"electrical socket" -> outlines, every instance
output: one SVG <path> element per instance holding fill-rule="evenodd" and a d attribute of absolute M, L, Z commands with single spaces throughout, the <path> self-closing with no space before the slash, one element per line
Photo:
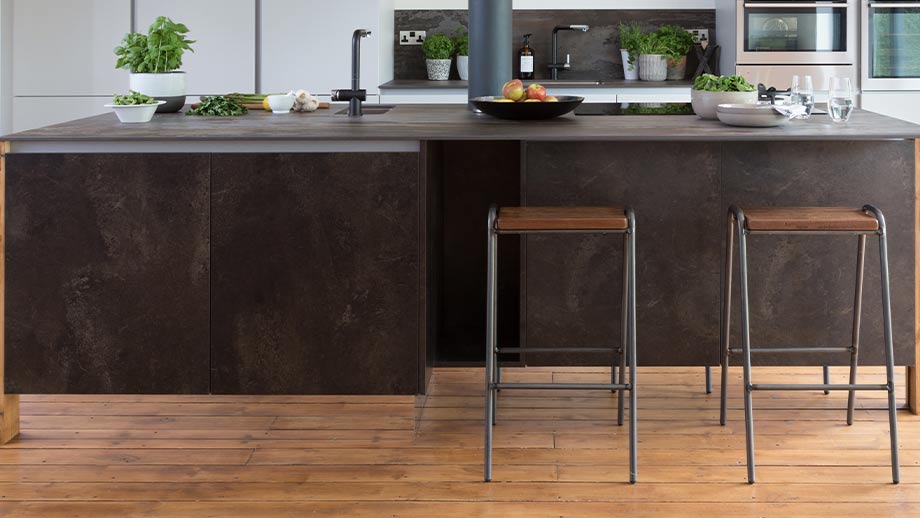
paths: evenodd
<path fill-rule="evenodd" d="M 424 41 L 426 37 L 426 31 L 399 31 L 399 45 L 421 45 Z"/>
<path fill-rule="evenodd" d="M 706 48 L 710 42 L 709 33 L 708 29 L 697 28 L 699 29 L 688 29 L 687 32 L 691 33 L 697 41 L 701 44 L 703 48 Z"/>

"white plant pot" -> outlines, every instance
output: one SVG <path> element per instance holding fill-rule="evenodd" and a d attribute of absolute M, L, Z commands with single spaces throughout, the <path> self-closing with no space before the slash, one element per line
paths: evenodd
<path fill-rule="evenodd" d="M 457 58 L 457 67 L 460 79 L 463 80 L 468 80 L 468 70 L 469 56 L 458 55 Z"/>
<path fill-rule="evenodd" d="M 449 79 L 452 61 L 451 59 L 427 59 L 426 62 L 429 80 L 440 81 L 444 81 Z"/>
<path fill-rule="evenodd" d="M 184 105 L 186 100 L 187 85 L 185 72 L 178 71 L 167 73 L 131 73 L 129 77 L 129 89 L 166 102 L 157 108 L 157 113 L 171 113 L 179 111 Z"/>
<path fill-rule="evenodd" d="M 691 90 L 691 101 L 694 112 L 701 118 L 715 120 L 718 118 L 717 109 L 720 104 L 756 104 L 758 101 L 758 92 L 713 92 L 707 91 Z"/>
<path fill-rule="evenodd" d="M 668 67 L 667 57 L 665 55 L 653 54 L 643 54 L 639 56 L 639 76 L 642 81 L 664 81 L 667 79 Z"/>
<path fill-rule="evenodd" d="M 625 49 L 620 49 L 624 72 L 624 78 L 627 80 L 639 80 L 639 66 L 638 59 L 636 59 L 636 62 L 631 65 L 629 63 L 629 52 Z"/>

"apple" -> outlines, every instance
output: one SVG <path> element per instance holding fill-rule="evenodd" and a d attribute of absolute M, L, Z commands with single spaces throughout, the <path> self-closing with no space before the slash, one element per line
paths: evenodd
<path fill-rule="evenodd" d="M 527 102 L 532 103 L 537 102 L 535 103 L 544 102 L 538 99 L 527 99 L 522 102 L 529 103 Z"/>
<path fill-rule="evenodd" d="M 548 95 L 544 100 L 544 102 L 558 102 L 558 99 L 554 96 L 552 95 Z"/>
<path fill-rule="evenodd" d="M 518 101 L 525 98 L 525 92 L 523 84 L 521 80 L 515 79 L 505 83 L 502 89 L 502 93 L 503 97 L 512 101 Z"/>
<path fill-rule="evenodd" d="M 528 99 L 538 100 L 542 102 L 547 96 L 547 92 L 545 88 L 541 84 L 534 83 L 527 88 L 526 95 Z"/>
<path fill-rule="evenodd" d="M 501 103 L 513 103 L 516 101 L 510 100 L 512 99 L 500 98 L 496 98 L 492 100 L 492 102 Z"/>

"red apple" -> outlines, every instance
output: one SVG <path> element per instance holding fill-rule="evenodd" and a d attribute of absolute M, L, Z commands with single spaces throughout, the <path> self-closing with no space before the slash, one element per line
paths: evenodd
<path fill-rule="evenodd" d="M 532 99 L 540 101 L 544 101 L 547 95 L 547 91 L 542 85 L 534 83 L 530 85 L 527 89 L 526 94 L 528 99 Z"/>
<path fill-rule="evenodd" d="M 523 84 L 521 80 L 516 79 L 506 82 L 502 89 L 502 96 L 513 101 L 522 100 L 525 96 L 525 92 Z"/>

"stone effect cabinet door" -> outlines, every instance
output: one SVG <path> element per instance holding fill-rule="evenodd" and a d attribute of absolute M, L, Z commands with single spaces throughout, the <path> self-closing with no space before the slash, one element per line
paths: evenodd
<path fill-rule="evenodd" d="M 415 394 L 419 387 L 419 311 L 420 295 L 419 156 L 414 153 L 374 153 L 330 154 L 305 154 L 213 155 L 211 336 L 212 388 L 213 393 L 280 394 Z"/>
<path fill-rule="evenodd" d="M 43 155 L 15 154 L 6 157 L 6 393 L 208 393 L 209 192 L 209 167 L 207 155 Z"/>

